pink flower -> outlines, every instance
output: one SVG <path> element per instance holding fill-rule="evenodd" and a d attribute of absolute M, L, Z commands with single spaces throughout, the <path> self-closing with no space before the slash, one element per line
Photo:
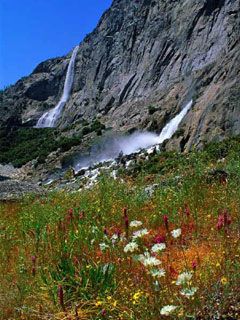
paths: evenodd
<path fill-rule="evenodd" d="M 85 215 L 85 213 L 84 212 L 80 212 L 79 215 L 79 219 L 83 219 Z"/>
<path fill-rule="evenodd" d="M 31 258 L 33 264 L 37 263 L 36 262 L 36 256 L 34 254 Z"/>
<path fill-rule="evenodd" d="M 71 222 L 73 219 L 73 209 L 71 208 L 67 211 L 67 215 L 66 219 L 68 223 L 72 223 Z"/>
<path fill-rule="evenodd" d="M 107 313 L 106 309 L 103 309 L 101 312 L 101 314 L 104 318 L 107 314 Z"/>
<path fill-rule="evenodd" d="M 121 236 L 121 230 L 119 229 L 117 229 L 116 233 L 119 239 Z"/>
<path fill-rule="evenodd" d="M 220 230 L 225 227 L 228 227 L 232 222 L 232 221 L 231 217 L 228 211 L 226 210 L 228 209 L 223 209 L 225 210 L 219 210 L 219 214 L 217 224 L 217 229 Z"/>
<path fill-rule="evenodd" d="M 69 208 L 71 209 L 68 209 L 68 213 L 71 217 L 73 214 L 73 208 Z"/>
<path fill-rule="evenodd" d="M 222 214 L 218 216 L 217 229 L 219 230 L 223 228 L 224 226 L 224 214 L 223 216 Z"/>

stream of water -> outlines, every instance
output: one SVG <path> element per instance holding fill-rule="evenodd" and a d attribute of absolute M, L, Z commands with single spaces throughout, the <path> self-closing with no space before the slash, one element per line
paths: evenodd
<path fill-rule="evenodd" d="M 56 106 L 54 108 L 43 114 L 36 124 L 36 128 L 39 128 L 54 127 L 59 119 L 62 113 L 64 107 L 68 100 L 71 93 L 74 77 L 74 70 L 75 62 L 79 46 L 76 46 L 73 51 L 72 54 L 68 67 L 64 85 L 63 93 L 60 100 Z"/>

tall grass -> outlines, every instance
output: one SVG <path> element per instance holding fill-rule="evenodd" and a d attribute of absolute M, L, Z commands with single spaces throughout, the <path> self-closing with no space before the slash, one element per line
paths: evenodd
<path fill-rule="evenodd" d="M 238 319 L 240 307 L 239 294 L 240 281 L 239 272 L 240 262 L 239 258 L 240 252 L 239 240 L 240 228 L 239 153 L 231 146 L 232 153 L 228 151 L 223 162 L 213 150 L 186 155 L 157 157 L 153 161 L 142 165 L 141 170 L 134 168 L 132 176 L 122 173 L 122 179 L 114 180 L 104 175 L 93 189 L 74 193 L 56 192 L 43 197 L 27 197 L 20 202 L 0 204 L 0 314 L 2 319 L 127 319 L 131 320 L 180 319 L 218 319 L 225 316 L 229 319 Z M 222 180 L 217 176 L 208 176 L 212 169 L 225 169 L 228 173 L 228 180 Z M 145 191 L 145 186 L 155 183 L 159 185 L 151 197 Z M 189 279 L 181 280 L 186 274 Z"/>

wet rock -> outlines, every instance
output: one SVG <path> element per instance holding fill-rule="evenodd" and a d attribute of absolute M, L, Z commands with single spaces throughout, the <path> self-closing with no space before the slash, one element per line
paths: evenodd
<path fill-rule="evenodd" d="M 12 165 L 1 165 L 0 163 L 0 175 L 2 178 L 2 180 L 12 179 L 17 177 L 19 174 L 19 169 L 14 168 Z"/>

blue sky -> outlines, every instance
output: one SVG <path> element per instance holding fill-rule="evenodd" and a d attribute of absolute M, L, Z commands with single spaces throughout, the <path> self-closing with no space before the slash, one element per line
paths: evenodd
<path fill-rule="evenodd" d="M 111 5 L 112 0 L 0 0 L 0 88 L 14 83 L 23 76 L 28 75 L 38 63 L 49 58 L 63 55 L 70 51 L 73 47 L 83 39 L 86 34 L 91 32 L 96 25 L 103 12 Z"/>

